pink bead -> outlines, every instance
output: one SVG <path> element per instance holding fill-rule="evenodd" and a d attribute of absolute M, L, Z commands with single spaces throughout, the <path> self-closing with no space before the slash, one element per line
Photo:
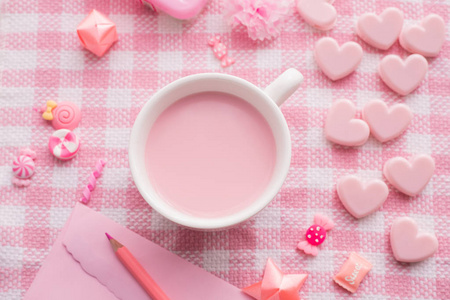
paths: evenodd
<path fill-rule="evenodd" d="M 307 242 L 315 246 L 322 244 L 325 240 L 326 236 L 326 231 L 322 226 L 318 225 L 315 224 L 308 228 L 308 229 L 305 234 Z"/>
<path fill-rule="evenodd" d="M 32 158 L 28 156 L 24 155 L 20 155 L 14 159 L 12 169 L 15 177 L 22 179 L 30 178 L 34 173 L 35 169 L 35 164 Z"/>
<path fill-rule="evenodd" d="M 61 129 L 67 129 L 71 130 L 75 129 L 78 125 L 81 119 L 81 112 L 77 105 L 71 102 L 60 102 L 55 109 L 52 110 L 53 116 L 52 125 L 56 130 Z"/>

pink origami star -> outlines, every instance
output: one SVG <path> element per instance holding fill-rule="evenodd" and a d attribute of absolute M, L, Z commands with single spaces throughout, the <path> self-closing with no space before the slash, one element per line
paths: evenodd
<path fill-rule="evenodd" d="M 304 283 L 308 275 L 306 274 L 284 274 L 274 263 L 271 258 L 269 258 L 266 265 L 263 280 L 243 289 L 243 292 L 258 300 L 296 300 L 300 299 L 298 292 Z"/>
<path fill-rule="evenodd" d="M 99 12 L 94 9 L 90 13 L 79 25 L 77 28 L 77 33 L 80 40 L 83 46 L 90 51 L 100 57 L 104 55 L 107 50 L 117 41 L 117 34 L 116 27 L 115 23 Z"/>

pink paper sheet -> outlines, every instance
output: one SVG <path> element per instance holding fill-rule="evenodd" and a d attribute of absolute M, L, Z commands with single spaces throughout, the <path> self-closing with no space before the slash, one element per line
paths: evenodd
<path fill-rule="evenodd" d="M 128 299 L 133 300 L 150 299 L 144 291 L 116 258 L 104 233 L 107 232 L 126 246 L 135 256 L 171 299 L 177 300 L 212 299 L 222 300 L 229 299 L 250 299 L 236 287 L 192 264 L 148 240 L 125 228 L 102 215 L 81 204 L 77 204 L 69 220 L 66 224 L 30 288 L 25 296 L 25 300 L 38 299 L 63 299 L 67 300 L 84 299 Z"/>

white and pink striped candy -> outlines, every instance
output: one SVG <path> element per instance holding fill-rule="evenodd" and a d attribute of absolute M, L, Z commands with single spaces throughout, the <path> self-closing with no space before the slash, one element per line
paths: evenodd
<path fill-rule="evenodd" d="M 35 170 L 35 164 L 32 158 L 28 156 L 24 155 L 20 155 L 14 159 L 13 164 L 12 171 L 13 169 L 14 176 L 20 179 L 25 179 L 29 178 L 34 174 Z"/>
<path fill-rule="evenodd" d="M 71 131 L 67 129 L 61 129 L 54 132 L 50 138 L 48 146 L 51 153 L 57 158 L 63 160 L 69 160 L 73 158 L 77 153 L 80 147 L 80 143 L 78 137 Z"/>

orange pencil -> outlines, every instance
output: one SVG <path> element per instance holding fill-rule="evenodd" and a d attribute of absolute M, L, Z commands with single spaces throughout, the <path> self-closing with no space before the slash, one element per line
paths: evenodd
<path fill-rule="evenodd" d="M 105 233 L 116 255 L 122 263 L 139 283 L 150 296 L 153 300 L 170 300 L 169 298 L 150 276 L 142 266 L 127 248 L 113 238 L 107 233 Z"/>

